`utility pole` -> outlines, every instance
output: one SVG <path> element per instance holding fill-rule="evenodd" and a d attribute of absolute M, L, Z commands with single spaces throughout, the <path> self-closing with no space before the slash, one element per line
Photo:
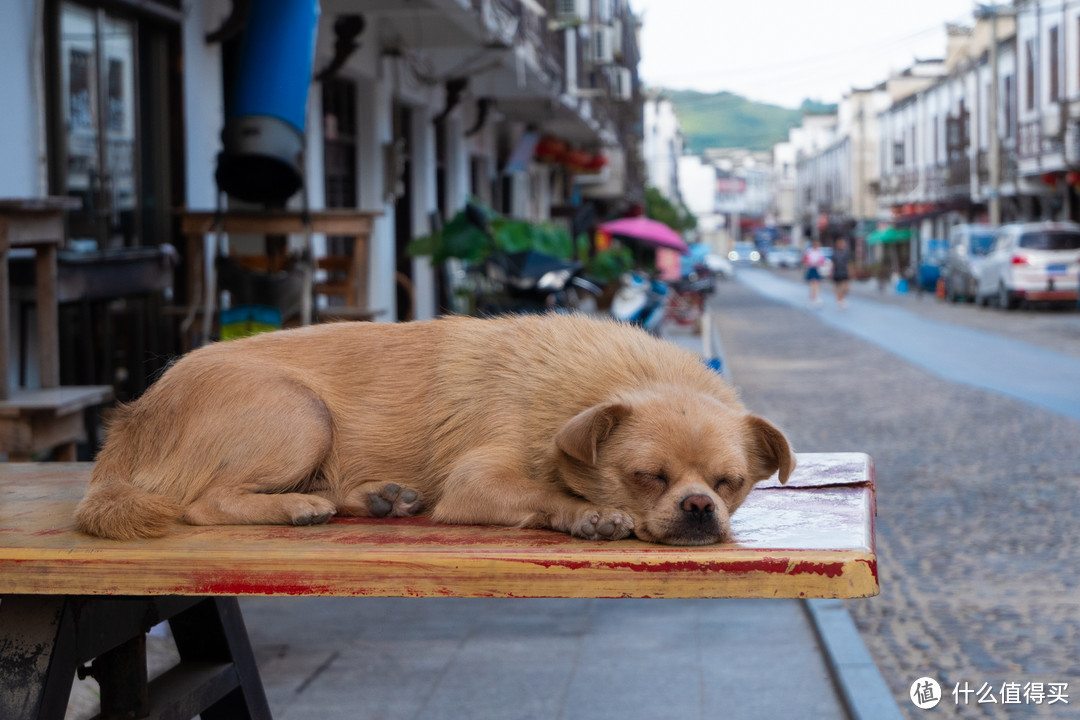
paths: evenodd
<path fill-rule="evenodd" d="M 989 155 L 989 196 L 988 201 L 989 223 L 994 226 L 1000 225 L 1001 220 L 999 191 L 1000 187 L 1000 141 L 998 124 L 999 106 L 999 90 L 998 47 L 997 30 L 998 8 L 994 5 L 991 9 L 991 38 L 989 56 L 991 67 L 991 84 L 989 102 L 990 106 L 988 115 Z"/>
<path fill-rule="evenodd" d="M 976 17 L 990 20 L 991 28 L 991 35 L 989 53 L 989 62 L 991 66 L 991 81 L 988 102 L 988 128 L 989 156 L 988 220 L 991 225 L 999 225 L 1001 221 L 1000 200 L 1001 166 L 1001 142 L 998 123 L 1000 107 L 999 102 L 998 19 L 1000 15 L 1015 16 L 1015 11 L 1011 8 L 1005 9 L 997 5 L 980 5 L 976 9 Z"/>

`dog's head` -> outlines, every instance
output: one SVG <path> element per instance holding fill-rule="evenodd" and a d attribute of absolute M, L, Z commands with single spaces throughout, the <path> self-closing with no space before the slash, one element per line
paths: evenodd
<path fill-rule="evenodd" d="M 766 420 L 731 408 L 709 396 L 693 392 L 643 392 L 589 408 L 567 422 L 554 438 L 561 455 L 562 475 L 571 490 L 594 504 L 620 509 L 633 517 L 635 534 L 642 540 L 678 545 L 701 545 L 730 540 L 729 520 L 755 484 L 778 472 L 780 483 L 786 482 L 795 465 L 795 457 L 784 435 Z"/>

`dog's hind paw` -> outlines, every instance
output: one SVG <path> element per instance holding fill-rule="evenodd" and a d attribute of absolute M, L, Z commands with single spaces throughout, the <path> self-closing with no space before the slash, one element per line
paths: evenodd
<path fill-rule="evenodd" d="M 368 493 L 368 507 L 372 517 L 410 517 L 416 515 L 422 509 L 422 498 L 419 492 L 413 489 L 401 486 L 395 483 L 387 483 L 378 490 Z"/>
<path fill-rule="evenodd" d="M 585 511 L 573 525 L 570 532 L 574 536 L 592 540 L 617 540 L 625 538 L 632 534 L 634 526 L 633 519 L 627 514 L 617 510 L 597 508 Z"/>

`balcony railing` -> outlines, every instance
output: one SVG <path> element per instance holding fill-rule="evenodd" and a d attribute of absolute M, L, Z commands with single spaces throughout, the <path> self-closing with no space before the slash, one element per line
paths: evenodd
<path fill-rule="evenodd" d="M 1056 134 L 1051 135 L 1043 132 L 1043 126 L 1040 119 L 1019 124 L 1018 129 L 1017 147 L 1016 151 L 1019 159 L 1033 158 L 1062 151 L 1063 146 L 1062 137 Z"/>
<path fill-rule="evenodd" d="M 939 165 L 926 168 L 925 173 L 925 183 L 927 198 L 935 200 L 940 199 L 945 195 L 945 179 L 946 167 Z"/>
<path fill-rule="evenodd" d="M 945 189 L 948 194 L 970 194 L 971 182 L 971 161 L 966 152 L 950 159 L 946 168 L 945 181 Z"/>

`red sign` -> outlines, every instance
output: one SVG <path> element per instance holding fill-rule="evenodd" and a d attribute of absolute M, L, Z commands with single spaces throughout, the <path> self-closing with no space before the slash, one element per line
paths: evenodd
<path fill-rule="evenodd" d="M 741 194 L 745 193 L 746 187 L 746 183 L 745 179 L 739 178 L 717 178 L 717 193 L 722 195 L 737 194 Z"/>

